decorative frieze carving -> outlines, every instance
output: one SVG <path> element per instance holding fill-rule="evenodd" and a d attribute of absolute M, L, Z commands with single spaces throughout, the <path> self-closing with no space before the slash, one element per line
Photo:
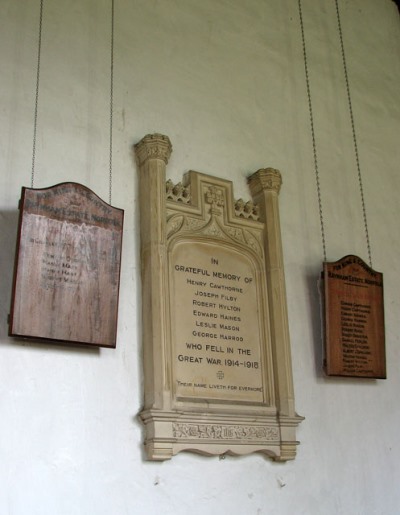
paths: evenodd
<path fill-rule="evenodd" d="M 173 185 L 173 182 L 169 179 L 166 184 L 166 195 L 167 199 L 177 202 L 181 202 L 186 204 L 190 203 L 191 199 L 190 190 L 190 186 L 184 187 L 180 181 L 177 185 Z"/>
<path fill-rule="evenodd" d="M 186 233 L 195 233 L 201 235 L 231 240 L 235 243 L 239 242 L 249 247 L 260 256 L 262 256 L 262 245 L 259 236 L 246 229 L 242 228 L 221 226 L 212 218 L 207 221 L 197 219 L 192 217 L 179 214 L 171 215 L 167 220 L 167 239 L 179 232 L 182 236 Z"/>
<path fill-rule="evenodd" d="M 219 208 L 223 208 L 225 204 L 224 195 L 223 191 L 215 186 L 209 186 L 206 191 L 206 202 L 211 205 L 211 213 L 218 215 L 222 212 Z"/>
<path fill-rule="evenodd" d="M 244 202 L 243 199 L 238 199 L 235 204 L 235 213 L 237 217 L 242 217 L 246 219 L 259 220 L 259 207 L 252 202 L 253 201 Z"/>
<path fill-rule="evenodd" d="M 169 179 L 166 183 L 166 197 L 168 201 L 179 202 L 186 204 L 190 204 L 192 200 L 190 189 L 190 185 L 185 186 L 180 182 L 176 185 Z M 235 207 L 234 212 L 237 217 L 257 221 L 259 220 L 259 206 L 250 200 L 246 202 L 242 199 L 238 199 L 234 204 Z M 211 205 L 211 213 L 216 214 L 221 214 L 221 210 L 225 205 L 224 195 L 223 190 L 217 188 L 214 186 L 208 188 L 205 193 L 205 199 L 206 203 Z"/>
<path fill-rule="evenodd" d="M 264 441 L 277 441 L 279 438 L 279 431 L 277 427 L 238 425 L 206 424 L 173 423 L 173 436 L 176 438 L 188 439 L 192 438 L 228 440 L 241 440 Z"/>

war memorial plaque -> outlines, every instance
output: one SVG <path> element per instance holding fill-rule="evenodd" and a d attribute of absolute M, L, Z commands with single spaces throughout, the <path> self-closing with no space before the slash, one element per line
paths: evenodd
<path fill-rule="evenodd" d="M 386 379 L 385 340 L 383 290 L 383 275 L 375 271 L 357 256 L 349 255 L 334 263 L 324 263 L 325 319 L 325 368 L 327 375 Z"/>
<path fill-rule="evenodd" d="M 263 322 L 260 318 L 263 308 L 257 303 L 262 296 L 258 290 L 261 285 L 255 263 L 241 252 L 212 242 L 186 241 L 175 243 L 170 254 L 171 292 L 171 305 L 174 306 L 172 322 L 172 340 L 174 344 L 174 368 L 176 398 L 198 398 L 261 403 L 264 401 L 264 389 L 262 372 L 264 331 Z"/>
<path fill-rule="evenodd" d="M 166 166 L 172 148 L 168 137 L 155 134 L 146 136 L 135 146 L 140 182 L 140 193 L 144 383 L 144 406 L 140 415 L 146 429 L 145 446 L 147 458 L 151 460 L 165 460 L 182 451 L 190 451 L 209 455 L 263 453 L 277 461 L 294 459 L 296 452 L 296 428 L 302 419 L 295 411 L 278 202 L 281 179 L 280 173 L 273 169 L 260 169 L 249 178 L 251 201 L 234 200 L 232 182 L 193 171 L 185 175 L 183 183 L 174 184 L 166 178 Z"/>
<path fill-rule="evenodd" d="M 9 330 L 9 336 L 38 339 L 64 343 L 81 344 L 115 348 L 116 342 L 120 266 L 123 220 L 123 211 L 107 204 L 86 187 L 75 183 L 64 183 L 45 189 L 23 188 L 20 209 L 20 220 Z"/>

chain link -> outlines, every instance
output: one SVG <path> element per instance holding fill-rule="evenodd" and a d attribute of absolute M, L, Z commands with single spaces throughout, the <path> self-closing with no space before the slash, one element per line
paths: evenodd
<path fill-rule="evenodd" d="M 43 0 L 40 0 L 39 30 L 38 41 L 37 62 L 36 85 L 35 97 L 34 118 L 33 138 L 32 157 L 31 180 L 31 188 L 34 188 L 35 172 L 36 146 L 37 132 L 38 107 L 39 95 L 40 73 L 41 56 L 42 36 L 43 7 Z"/>
<path fill-rule="evenodd" d="M 347 68 L 339 10 L 338 0 L 335 0 L 339 36 L 340 38 L 341 50 L 348 102 L 354 148 L 358 177 L 362 208 L 365 233 L 370 267 L 372 268 L 372 260 L 365 201 L 359 156 L 354 119 Z M 306 47 L 304 25 L 303 20 L 301 0 L 298 0 L 299 15 L 302 39 L 306 84 L 308 100 L 310 122 L 313 150 L 314 163 L 316 182 L 318 201 L 321 233 L 324 261 L 326 261 L 326 245 L 322 204 L 322 199 L 318 163 L 312 104 Z"/>
<path fill-rule="evenodd" d="M 305 73 L 308 102 L 310 120 L 310 124 L 312 140 L 313 152 L 315 175 L 319 209 L 320 225 L 322 244 L 324 261 L 327 261 L 326 250 L 326 245 L 323 214 L 322 201 L 319 172 L 318 164 L 317 151 L 312 105 L 310 85 L 308 69 L 306 46 L 302 10 L 301 0 L 298 0 L 299 15 L 302 39 L 303 52 Z"/>
<path fill-rule="evenodd" d="M 340 39 L 342 58 L 346 87 L 349 111 L 351 123 L 354 148 L 357 170 L 360 193 L 363 215 L 364 226 L 369 260 L 370 267 L 372 268 L 372 261 L 370 243 L 364 195 L 360 164 L 354 119 L 352 105 L 347 67 L 344 47 L 342 30 L 338 2 L 338 0 L 335 0 L 338 28 L 339 35 Z"/>
<path fill-rule="evenodd" d="M 43 6 L 44 0 L 40 0 L 39 32 L 38 41 L 37 64 L 35 100 L 34 115 L 33 141 L 32 156 L 31 181 L 31 188 L 34 188 L 35 174 L 36 146 L 37 137 L 38 113 L 39 97 L 40 75 L 41 54 L 42 40 L 43 12 Z M 114 79 L 114 0 L 111 0 L 111 40 L 110 63 L 110 113 L 109 154 L 109 202 L 111 205 L 112 199 L 112 168 L 113 146 L 113 101 Z"/>
<path fill-rule="evenodd" d="M 114 74 L 114 10 L 114 0 L 111 0 L 111 37 L 110 74 L 110 136 L 109 143 L 110 147 L 109 154 L 109 203 L 111 206 L 112 200 L 112 169 L 113 147 L 113 114 Z"/>

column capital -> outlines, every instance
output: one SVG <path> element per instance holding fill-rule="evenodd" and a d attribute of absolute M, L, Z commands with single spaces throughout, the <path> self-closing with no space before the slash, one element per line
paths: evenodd
<path fill-rule="evenodd" d="M 254 198 L 264 191 L 275 191 L 278 195 L 282 184 L 282 179 L 281 174 L 278 169 L 270 168 L 264 168 L 260 169 L 249 177 L 248 178 L 248 182 L 253 199 Z"/>
<path fill-rule="evenodd" d="M 138 143 L 134 145 L 135 152 L 139 165 L 141 165 L 150 159 L 156 159 L 163 160 L 165 164 L 167 164 L 172 151 L 172 145 L 168 136 L 156 133 L 154 134 L 149 134 L 142 138 Z"/>

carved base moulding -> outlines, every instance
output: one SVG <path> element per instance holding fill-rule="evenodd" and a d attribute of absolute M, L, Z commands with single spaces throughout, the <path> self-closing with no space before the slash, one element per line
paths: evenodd
<path fill-rule="evenodd" d="M 233 414 L 226 416 L 186 413 L 167 412 L 159 413 L 149 410 L 141 413 L 141 417 L 146 427 L 146 438 L 145 447 L 147 456 L 153 460 L 165 460 L 182 451 L 191 451 L 206 455 L 244 455 L 256 452 L 262 453 L 272 458 L 276 461 L 284 461 L 295 458 L 297 442 L 289 440 L 282 441 L 282 430 L 283 424 L 290 428 L 291 435 L 302 418 L 297 416 L 289 420 L 279 422 L 276 417 L 249 417 Z"/>
<path fill-rule="evenodd" d="M 166 179 L 166 165 L 172 148 L 166 135 L 148 135 L 135 146 L 140 175 L 144 369 L 145 375 L 145 404 L 141 416 L 146 428 L 145 446 L 148 460 L 165 460 L 184 450 L 209 455 L 263 453 L 279 461 L 294 459 L 296 452 L 296 428 L 302 419 L 295 410 L 278 204 L 278 195 L 281 183 L 280 172 L 272 169 L 259 170 L 248 179 L 253 199 L 247 202 L 242 200 L 234 201 L 232 182 L 193 171 L 186 174 L 183 182 L 176 185 Z"/>

